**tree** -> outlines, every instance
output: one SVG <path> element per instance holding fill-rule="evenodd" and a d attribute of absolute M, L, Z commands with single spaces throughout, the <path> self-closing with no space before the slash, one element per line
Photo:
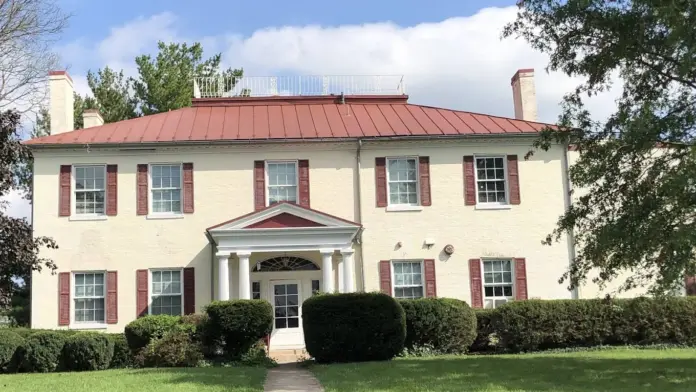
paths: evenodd
<path fill-rule="evenodd" d="M 519 3 L 518 18 L 504 29 L 503 37 L 522 37 L 534 47 L 550 56 L 549 69 L 584 78 L 584 82 L 563 98 L 559 130 L 545 130 L 534 146 L 546 150 L 551 144 L 560 142 L 575 145 L 582 155 L 570 169 L 569 175 L 574 187 L 584 190 L 558 222 L 557 226 L 544 242 L 548 244 L 572 230 L 578 254 L 562 280 L 576 287 L 586 280 L 590 271 L 598 271 L 599 276 L 593 280 L 601 285 L 628 272 L 630 276 L 620 283 L 623 290 L 646 285 L 655 295 L 683 287 L 685 277 L 696 275 L 696 32 L 696 2 L 689 0 L 526 0 Z M 610 87 L 618 74 L 624 86 L 615 110 L 606 120 L 594 118 L 584 105 L 586 98 Z"/>
<path fill-rule="evenodd" d="M 105 123 L 110 123 L 137 117 L 136 110 L 136 101 L 131 92 L 132 80 L 124 77 L 123 70 L 117 73 L 108 66 L 98 70 L 96 74 L 90 71 L 88 72 L 87 77 L 88 84 L 92 92 L 96 104 Z"/>
<path fill-rule="evenodd" d="M 189 46 L 185 43 L 172 43 L 167 45 L 163 42 L 158 42 L 159 52 L 154 60 L 150 55 L 142 55 L 135 58 L 139 74 L 138 80 L 133 80 L 134 92 L 140 108 L 144 115 L 148 115 L 177 109 L 191 105 L 191 100 L 193 96 L 193 77 L 226 76 L 230 90 L 234 85 L 234 77 L 241 77 L 243 71 L 239 69 L 227 69 L 221 72 L 220 67 L 221 55 L 217 54 L 203 61 L 203 50 L 199 42 Z"/>
<path fill-rule="evenodd" d="M 73 93 L 74 95 L 74 103 L 73 107 L 74 117 L 74 129 L 81 129 L 84 127 L 84 123 L 83 118 L 84 110 L 89 109 L 97 109 L 98 105 L 95 99 L 92 97 L 87 96 L 83 97 L 77 93 Z"/>

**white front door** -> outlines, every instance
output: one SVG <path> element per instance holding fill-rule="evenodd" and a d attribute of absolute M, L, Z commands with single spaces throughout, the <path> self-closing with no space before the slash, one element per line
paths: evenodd
<path fill-rule="evenodd" d="M 301 312 L 302 294 L 301 285 L 299 280 L 272 280 L 270 286 L 271 291 L 270 296 L 274 311 L 274 326 L 271 338 L 271 347 L 285 346 L 289 347 L 298 346 L 304 346 L 304 341 L 301 320 Z"/>

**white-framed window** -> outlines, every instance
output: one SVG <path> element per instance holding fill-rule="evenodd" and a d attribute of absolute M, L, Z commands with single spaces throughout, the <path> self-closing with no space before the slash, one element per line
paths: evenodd
<path fill-rule="evenodd" d="M 259 281 L 253 281 L 251 287 L 251 299 L 261 299 L 261 282 Z"/>
<path fill-rule="evenodd" d="M 299 198 L 298 191 L 298 161 L 266 161 L 267 199 L 267 205 L 271 205 L 283 201 L 297 203 Z"/>
<path fill-rule="evenodd" d="M 178 214 L 182 213 L 181 191 L 182 189 L 182 164 L 150 164 L 150 191 L 151 195 L 150 200 L 151 205 L 150 210 L 152 214 Z"/>
<path fill-rule="evenodd" d="M 514 299 L 512 260 L 508 259 L 488 259 L 482 261 L 483 267 L 484 308 L 495 308 Z"/>
<path fill-rule="evenodd" d="M 387 172 L 387 178 L 389 201 L 389 205 L 402 205 L 415 206 L 419 205 L 418 167 L 416 157 L 398 157 L 396 158 L 386 158 Z"/>
<path fill-rule="evenodd" d="M 504 205 L 508 204 L 507 188 L 506 159 L 504 156 L 475 156 L 475 174 L 477 194 L 477 203 L 482 204 L 491 204 Z"/>
<path fill-rule="evenodd" d="M 105 211 L 106 189 L 105 185 L 106 169 L 106 165 L 73 165 L 74 193 L 75 197 L 74 212 L 77 215 L 104 215 Z"/>
<path fill-rule="evenodd" d="M 415 299 L 424 297 L 423 276 L 423 264 L 422 260 L 392 260 L 394 298 L 407 299 Z"/>
<path fill-rule="evenodd" d="M 170 270 L 151 270 L 151 289 L 150 287 L 151 303 L 149 310 L 151 315 L 165 314 L 172 315 L 179 315 L 183 314 L 182 281 L 182 271 L 179 269 L 174 269 Z"/>
<path fill-rule="evenodd" d="M 86 323 L 93 324 L 100 324 L 105 323 L 105 295 L 106 291 L 105 276 L 104 272 L 74 272 L 73 277 L 74 286 L 73 290 L 74 314 L 73 319 L 76 324 L 82 324 Z"/>

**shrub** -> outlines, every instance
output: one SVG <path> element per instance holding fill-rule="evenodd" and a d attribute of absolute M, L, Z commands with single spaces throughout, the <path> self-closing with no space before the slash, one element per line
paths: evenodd
<path fill-rule="evenodd" d="M 17 355 L 18 348 L 23 344 L 25 339 L 11 329 L 0 329 L 0 371 L 4 372 L 8 371 L 12 371 L 16 369 L 17 361 L 18 360 Z"/>
<path fill-rule="evenodd" d="M 147 346 L 151 340 L 163 337 L 168 332 L 174 328 L 180 321 L 180 317 L 165 315 L 156 315 L 152 316 L 144 316 L 133 321 L 126 326 L 124 331 L 126 339 L 131 350 L 135 352 Z"/>
<path fill-rule="evenodd" d="M 125 368 L 133 365 L 133 357 L 124 334 L 120 333 L 116 333 L 107 335 L 113 344 L 113 354 L 109 368 Z"/>
<path fill-rule="evenodd" d="M 435 352 L 444 353 L 466 353 L 476 337 L 476 317 L 473 310 L 463 301 L 447 298 L 424 298 L 420 299 L 399 301 L 404 310 L 406 321 L 406 335 L 405 346 L 408 351 L 421 347 L 431 347 Z"/>
<path fill-rule="evenodd" d="M 114 342 L 105 334 L 97 332 L 81 332 L 66 339 L 62 354 L 64 363 L 66 370 L 78 371 L 101 370 L 107 369 L 111 362 L 114 351 Z"/>
<path fill-rule="evenodd" d="M 208 316 L 205 314 L 191 314 L 182 316 L 180 320 L 180 329 L 188 332 L 191 336 L 194 341 L 202 342 L 208 320 Z"/>
<path fill-rule="evenodd" d="M 20 347 L 18 352 L 20 369 L 27 372 L 51 372 L 57 370 L 61 363 L 61 355 L 66 338 L 66 334 L 55 331 L 42 331 L 31 334 L 25 341 L 24 344 Z"/>
<path fill-rule="evenodd" d="M 235 300 L 233 301 L 216 301 L 205 307 L 208 318 L 205 329 L 204 345 L 210 346 L 221 344 L 224 355 L 231 359 L 238 359 L 256 343 L 271 332 L 273 320 L 272 307 L 269 303 L 263 300 Z"/>
<path fill-rule="evenodd" d="M 266 346 L 264 342 L 258 341 L 245 353 L 241 356 L 240 360 L 240 364 L 247 366 L 254 366 L 273 367 L 277 365 L 276 361 L 271 358 L 267 355 Z"/>
<path fill-rule="evenodd" d="M 404 311 L 397 301 L 389 296 L 381 293 L 349 293 L 345 294 L 324 294 L 308 298 L 303 305 L 303 325 L 306 347 L 309 354 L 315 358 L 317 362 L 339 362 L 381 360 L 391 359 L 403 351 L 406 332 Z"/>
<path fill-rule="evenodd" d="M 475 312 L 477 323 L 476 337 L 469 351 L 472 352 L 478 352 L 495 351 L 497 347 L 497 336 L 493 333 L 495 332 L 493 328 L 492 319 L 494 313 L 494 309 L 477 309 Z"/>
<path fill-rule="evenodd" d="M 145 349 L 138 354 L 136 361 L 139 365 L 147 367 L 196 367 L 203 357 L 200 347 L 197 343 L 192 340 L 190 335 L 186 332 L 181 330 L 174 330 L 167 333 L 161 338 L 152 340 Z"/>

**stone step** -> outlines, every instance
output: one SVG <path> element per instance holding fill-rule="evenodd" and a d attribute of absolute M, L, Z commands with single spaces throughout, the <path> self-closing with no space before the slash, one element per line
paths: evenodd
<path fill-rule="evenodd" d="M 273 359 L 280 364 L 290 363 L 294 363 L 308 358 L 309 357 L 305 349 L 282 349 L 274 350 L 270 350 L 269 357 Z"/>

